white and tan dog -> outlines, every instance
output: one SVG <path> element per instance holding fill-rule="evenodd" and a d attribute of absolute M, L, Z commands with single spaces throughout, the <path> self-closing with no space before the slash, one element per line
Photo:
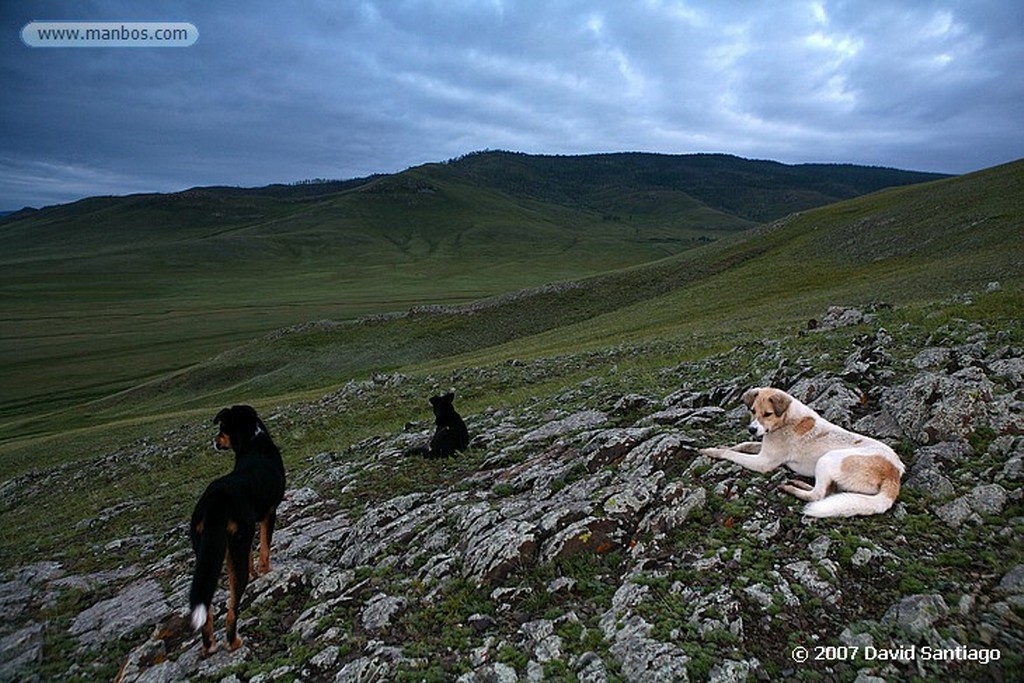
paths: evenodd
<path fill-rule="evenodd" d="M 762 442 L 744 442 L 731 447 L 706 448 L 699 451 L 706 455 L 731 461 L 763 474 L 784 465 L 800 476 L 814 477 L 814 487 L 802 481 L 793 480 L 781 489 L 809 503 L 804 510 L 805 514 L 816 517 L 850 516 L 882 513 L 891 507 L 898 495 L 904 464 L 890 447 L 874 439 L 848 431 L 827 421 L 806 405 L 783 391 L 772 388 L 753 388 L 744 393 L 743 400 L 752 413 L 752 421 L 747 429 L 754 435 L 763 437 Z M 833 485 L 844 492 L 828 495 Z"/>

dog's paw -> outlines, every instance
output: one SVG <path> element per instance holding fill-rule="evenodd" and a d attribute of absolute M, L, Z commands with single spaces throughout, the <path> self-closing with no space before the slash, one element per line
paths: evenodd
<path fill-rule="evenodd" d="M 714 458 L 722 459 L 726 456 L 724 454 L 727 449 L 722 448 L 718 447 L 702 448 L 698 452 L 702 455 Z"/>
<path fill-rule="evenodd" d="M 815 493 L 814 488 L 805 482 L 797 480 L 792 480 L 787 484 L 783 484 L 778 487 L 780 490 L 804 501 L 814 501 L 820 499 L 820 495 Z"/>

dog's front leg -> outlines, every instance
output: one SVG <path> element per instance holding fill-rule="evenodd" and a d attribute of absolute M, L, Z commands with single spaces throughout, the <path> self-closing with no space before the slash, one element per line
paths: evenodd
<path fill-rule="evenodd" d="M 778 462 L 765 456 L 759 452 L 755 454 L 740 451 L 729 448 L 716 447 L 702 449 L 698 452 L 704 455 L 733 462 L 747 469 L 761 473 L 766 473 L 778 467 Z M 740 444 L 741 447 L 748 444 Z"/>

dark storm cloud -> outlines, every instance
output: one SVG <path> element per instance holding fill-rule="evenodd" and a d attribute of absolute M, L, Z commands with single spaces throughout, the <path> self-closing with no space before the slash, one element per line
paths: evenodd
<path fill-rule="evenodd" d="M 180 3 L 172 10 L 140 10 L 137 3 L 27 2 L 0 10 L 5 42 L 0 48 L 0 73 L 7 93 L 0 103 L 0 208 L 47 204 L 93 194 L 168 191 L 204 184 L 253 185 L 315 177 L 342 178 L 395 170 L 487 147 L 540 153 L 578 153 L 631 150 L 683 153 L 710 151 L 791 162 L 816 161 L 849 162 L 952 172 L 969 171 L 1022 157 L 1024 14 L 1018 2 L 671 2 L 664 0 L 621 2 L 367 0 L 341 3 Z M 191 21 L 201 32 L 196 45 L 186 48 L 30 49 L 16 37 L 27 21 L 45 19 Z"/>

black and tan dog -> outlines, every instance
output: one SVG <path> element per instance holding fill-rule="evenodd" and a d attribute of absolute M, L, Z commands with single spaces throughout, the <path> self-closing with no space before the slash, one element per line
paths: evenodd
<path fill-rule="evenodd" d="M 269 572 L 269 549 L 276 519 L 276 508 L 284 496 L 285 474 L 282 458 L 267 429 L 251 406 L 237 405 L 220 411 L 213 421 L 221 428 L 213 442 L 218 450 L 232 449 L 236 455 L 233 472 L 213 481 L 199 500 L 192 515 L 190 535 L 196 558 L 196 564 L 190 592 L 190 603 L 193 627 L 201 631 L 203 657 L 217 650 L 211 605 L 222 567 L 226 561 L 230 592 L 226 620 L 226 642 L 229 650 L 236 650 L 242 643 L 237 634 L 239 604 L 251 575 L 257 576 L 252 557 L 253 541 L 257 524 L 260 528 L 259 573 Z"/>

